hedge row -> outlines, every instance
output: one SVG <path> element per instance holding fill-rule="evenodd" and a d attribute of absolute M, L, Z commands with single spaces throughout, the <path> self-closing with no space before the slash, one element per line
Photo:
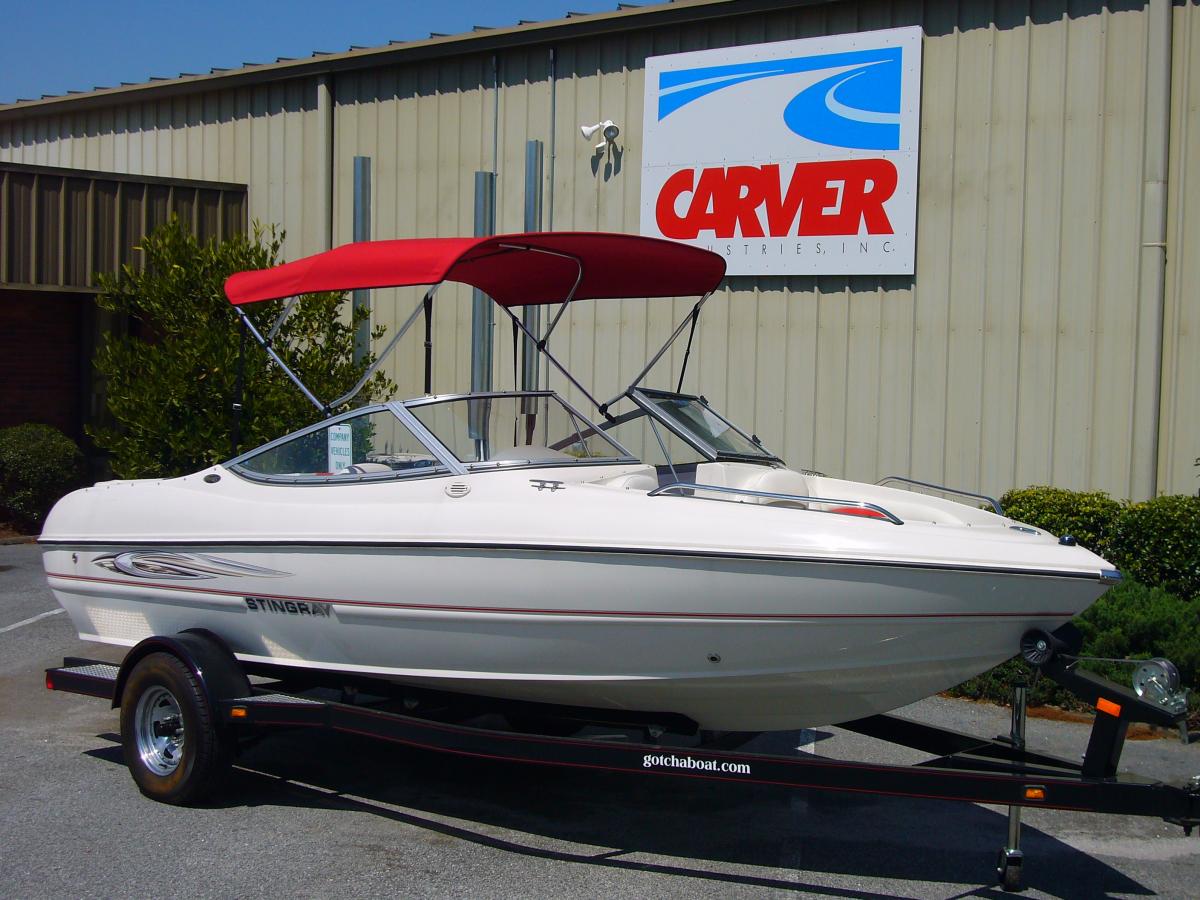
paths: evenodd
<path fill-rule="evenodd" d="M 1129 577 L 1150 587 L 1159 587 L 1189 600 L 1200 598 L 1200 496 L 1175 495 L 1161 496 L 1142 503 L 1121 503 L 1102 492 L 1076 492 L 1050 487 L 1032 487 L 1008 492 L 1001 500 L 1007 516 L 1061 536 L 1069 533 L 1083 545 L 1104 557 Z"/>
<path fill-rule="evenodd" d="M 1110 658 L 1166 657 L 1178 666 L 1182 682 L 1194 691 L 1200 690 L 1200 603 L 1190 602 L 1159 588 L 1151 588 L 1130 580 L 1117 585 L 1074 621 L 1084 636 L 1083 655 Z M 1021 674 L 1032 681 L 1032 670 L 1017 657 L 958 686 L 950 693 L 1000 703 L 1009 702 L 1013 679 Z M 1054 682 L 1045 678 L 1034 681 L 1029 697 L 1031 705 L 1052 704 L 1069 708 L 1082 706 L 1077 699 Z M 1089 663 L 1088 669 L 1129 687 L 1134 666 L 1113 663 Z"/>
<path fill-rule="evenodd" d="M 1069 534 L 1119 568 L 1126 578 L 1075 620 L 1084 636 L 1083 656 L 1118 658 L 1168 657 L 1178 666 L 1183 682 L 1195 692 L 1200 690 L 1200 496 L 1163 496 L 1141 503 L 1120 503 L 1102 492 L 1076 492 L 1050 487 L 1037 486 L 1008 492 L 1001 500 L 1007 516 L 1060 536 Z M 1015 658 L 956 687 L 952 694 L 1007 703 L 1015 676 L 1033 674 L 1023 662 Z M 1079 705 L 1073 696 L 1047 679 L 1037 680 L 1030 695 L 1031 704 Z M 1096 663 L 1088 668 L 1128 686 L 1133 669 L 1130 665 Z"/>
<path fill-rule="evenodd" d="M 7 520 L 21 530 L 33 531 L 38 529 L 52 506 L 59 498 L 84 483 L 84 457 L 74 442 L 53 427 L 39 424 L 24 424 L 0 430 L 0 520 Z"/>

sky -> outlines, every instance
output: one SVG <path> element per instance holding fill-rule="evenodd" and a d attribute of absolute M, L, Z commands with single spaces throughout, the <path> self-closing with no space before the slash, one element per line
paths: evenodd
<path fill-rule="evenodd" d="M 471 30 L 474 25 L 507 26 L 519 21 L 562 18 L 568 11 L 591 12 L 615 10 L 618 0 L 389 0 L 143 0 L 0 0 L 0 104 L 43 96 L 176 76 L 182 73 L 204 74 L 213 68 L 234 68 L 249 62 L 273 62 L 279 57 L 308 57 L 316 50 L 341 52 L 352 46 L 378 46 L 388 42 L 421 39 L 433 32 L 454 34 Z"/>

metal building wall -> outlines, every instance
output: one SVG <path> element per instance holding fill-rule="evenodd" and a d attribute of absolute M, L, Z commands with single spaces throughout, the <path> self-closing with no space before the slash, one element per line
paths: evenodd
<path fill-rule="evenodd" d="M 142 238 L 174 213 L 200 240 L 219 239 L 246 230 L 246 189 L 242 186 L 218 183 L 102 175 L 92 172 L 0 162 L 0 286 L 11 289 L 91 290 L 97 273 L 116 273 L 122 265 L 144 266 L 144 258 L 133 250 Z"/>
<path fill-rule="evenodd" d="M 282 226 L 289 232 L 285 250 L 291 257 L 327 248 L 328 192 L 313 189 L 324 182 L 328 143 L 322 137 L 324 119 L 319 107 L 318 79 L 299 80 L 130 103 L 126 105 L 0 122 L 0 161 L 136 175 L 249 184 L 249 219 Z"/>
<path fill-rule="evenodd" d="M 1171 165 L 1168 176 L 1167 275 L 1163 333 L 1163 391 L 1159 437 L 1159 489 L 1190 494 L 1200 488 L 1200 252 L 1196 251 L 1200 244 L 1200 9 L 1193 3 L 1181 3 L 1174 8 L 1174 39 L 1172 52 Z"/>
<path fill-rule="evenodd" d="M 735 278 L 707 308 L 687 380 L 796 464 L 867 480 L 894 472 L 994 493 L 1031 482 L 1104 489 L 1121 498 L 1195 489 L 1197 371 L 1195 265 L 1184 253 L 1167 253 L 1167 309 L 1151 288 L 1163 262 L 1153 240 L 1156 139 L 1167 132 L 1156 105 L 1155 62 L 1163 53 L 1158 0 L 1050 0 L 1021 3 L 849 0 L 556 42 L 555 80 L 547 45 L 499 50 L 497 91 L 489 53 L 336 74 L 331 152 L 319 87 L 314 79 L 142 104 L 122 110 L 0 125 L 0 159 L 247 182 L 251 217 L 286 225 L 291 256 L 323 247 L 323 204 L 333 194 L 333 242 L 351 239 L 353 156 L 373 158 L 373 234 L 376 238 L 468 234 L 472 226 L 474 171 L 498 168 L 497 230 L 521 229 L 525 141 L 537 137 L 555 150 L 546 163 L 547 226 L 637 231 L 644 59 L 654 54 L 914 24 L 925 29 L 916 277 Z M 686 309 L 686 302 L 580 304 L 561 325 L 554 344 L 574 370 L 605 395 L 617 391 Z M 1172 163 L 1168 186 L 1168 245 L 1184 248 L 1200 222 L 1196 151 L 1196 7 L 1179 0 L 1174 12 Z M 469 382 L 470 311 L 467 293 L 447 288 L 439 298 L 434 390 L 463 389 Z M 613 117 L 622 127 L 620 158 L 594 160 L 577 126 Z M 394 327 L 417 301 L 414 292 L 390 291 L 376 297 L 377 320 Z M 496 319 L 495 384 L 505 388 L 512 380 L 511 338 L 504 318 Z M 413 334 L 409 355 L 392 370 L 404 393 L 420 392 L 419 338 Z M 332 151 L 333 191 L 321 178 Z"/>
<path fill-rule="evenodd" d="M 637 231 L 644 58 L 652 54 L 912 24 L 925 27 L 917 277 L 735 278 L 707 309 L 688 379 L 795 463 L 866 480 L 896 473 L 993 492 L 1031 483 L 1103 488 L 1118 496 L 1147 497 L 1156 487 L 1157 351 L 1152 338 L 1158 303 L 1141 291 L 1143 186 L 1149 113 L 1147 74 L 1155 48 L 1152 17 L 1142 4 L 834 3 L 558 45 L 552 195 L 554 228 Z M 456 234 L 470 229 L 472 171 L 490 167 L 491 70 L 486 56 L 338 78 L 339 223 L 348 222 L 349 157 L 360 153 L 376 160 L 376 235 Z M 576 372 L 606 395 L 617 390 L 684 311 L 683 303 L 583 303 L 564 322 L 555 343 Z M 500 56 L 498 231 L 521 229 L 524 144 L 530 137 L 551 141 L 547 49 L 509 51 Z M 465 302 L 443 305 L 438 321 L 441 348 L 434 389 L 466 385 L 469 324 Z M 594 161 L 577 125 L 611 117 L 622 125 L 621 158 Z M 511 384 L 511 340 L 503 323 L 495 336 L 496 384 Z M 419 367 L 414 363 L 394 373 L 403 388 L 419 392 Z M 1165 466 L 1160 490 L 1185 490 L 1177 464 Z M 390 298 L 380 306 L 389 322 L 402 314 Z"/>

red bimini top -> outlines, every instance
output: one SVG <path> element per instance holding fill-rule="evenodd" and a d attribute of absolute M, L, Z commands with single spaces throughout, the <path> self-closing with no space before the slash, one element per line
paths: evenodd
<path fill-rule="evenodd" d="M 582 268 L 582 279 L 572 298 L 582 299 L 696 296 L 712 291 L 726 274 L 724 258 L 709 251 L 674 242 L 626 234 L 581 232 L 547 232 L 472 238 L 436 238 L 378 241 L 350 244 L 267 269 L 235 273 L 225 283 L 225 293 L 234 306 L 316 292 L 435 284 L 447 280 L 463 283 L 484 291 L 499 305 L 510 307 L 561 302 L 567 298 Z"/>

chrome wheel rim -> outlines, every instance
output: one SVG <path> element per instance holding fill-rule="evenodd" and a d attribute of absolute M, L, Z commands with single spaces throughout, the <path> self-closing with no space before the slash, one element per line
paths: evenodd
<path fill-rule="evenodd" d="M 167 776 L 176 770 L 182 758 L 185 737 L 181 710 L 178 702 L 170 691 L 160 686 L 154 686 L 145 691 L 139 698 L 134 718 L 134 726 L 138 755 L 145 766 L 156 775 Z"/>

